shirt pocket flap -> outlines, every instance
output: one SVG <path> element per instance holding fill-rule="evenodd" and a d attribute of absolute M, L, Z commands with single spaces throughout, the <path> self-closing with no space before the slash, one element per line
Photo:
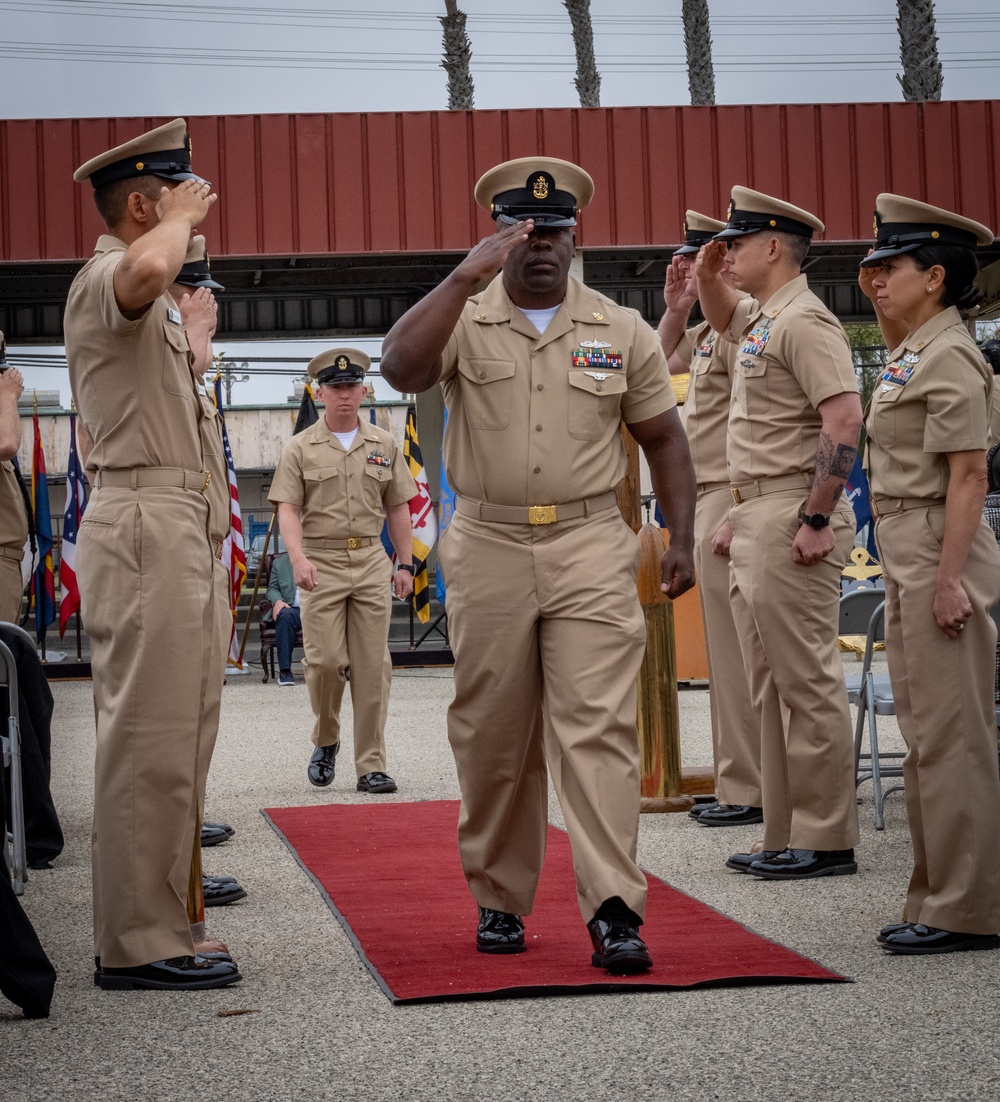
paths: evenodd
<path fill-rule="evenodd" d="M 305 482 L 319 482 L 336 477 L 338 473 L 337 468 L 326 466 L 317 466 L 319 467 L 303 468 L 302 473 L 302 477 Z"/>
<path fill-rule="evenodd" d="M 757 356 L 740 351 L 737 356 L 736 363 L 736 370 L 745 378 L 762 377 L 766 371 L 767 361 L 765 356 Z"/>
<path fill-rule="evenodd" d="M 482 358 L 461 358 L 458 363 L 459 370 L 463 377 L 477 384 L 486 384 L 514 377 L 516 364 L 514 360 L 506 360 Z"/>
<path fill-rule="evenodd" d="M 569 379 L 570 385 L 595 395 L 612 395 L 624 393 L 627 389 L 627 378 L 624 373 L 596 373 L 592 374 L 585 371 L 574 371 L 569 373 Z M 595 377 L 596 374 L 601 374 L 602 378 Z"/>
<path fill-rule="evenodd" d="M 904 388 L 900 385 L 884 384 L 880 383 L 877 399 L 877 405 L 896 402 L 902 393 Z M 884 390 L 880 389 L 884 386 L 888 388 Z"/>
<path fill-rule="evenodd" d="M 375 464 L 366 464 L 365 468 L 365 472 L 367 476 L 374 478 L 381 482 L 388 481 L 391 477 L 391 470 L 383 466 Z"/>
<path fill-rule="evenodd" d="M 185 331 L 179 326 L 169 323 L 164 323 L 163 330 L 165 339 L 169 345 L 178 351 L 183 352 L 188 352 L 190 348 Z"/>

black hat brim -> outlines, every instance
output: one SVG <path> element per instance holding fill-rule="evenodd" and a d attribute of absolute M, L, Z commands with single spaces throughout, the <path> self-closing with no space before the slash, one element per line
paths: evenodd
<path fill-rule="evenodd" d="M 888 246 L 877 248 L 860 262 L 860 267 L 873 267 L 880 266 L 884 260 L 910 253 L 932 242 L 928 241 L 917 241 L 894 246 Z"/>
<path fill-rule="evenodd" d="M 532 220 L 536 226 L 541 226 L 551 228 L 567 228 L 577 226 L 577 221 L 575 217 L 562 217 L 542 212 L 526 212 L 526 213 L 514 215 L 503 213 L 494 216 L 497 222 L 510 226 L 528 220 Z"/>

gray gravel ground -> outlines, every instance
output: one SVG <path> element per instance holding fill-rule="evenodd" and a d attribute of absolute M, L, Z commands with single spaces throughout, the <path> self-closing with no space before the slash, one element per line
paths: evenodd
<path fill-rule="evenodd" d="M 54 1099 L 135 1102 L 199 1099 L 282 1100 L 436 1100 L 726 1099 L 735 1102 L 877 1099 L 881 1102 L 939 1102 L 996 1097 L 999 953 L 962 953 L 924 959 L 890 957 L 873 942 L 879 925 L 899 918 L 909 865 L 909 844 L 901 795 L 890 796 L 884 833 L 873 830 L 870 793 L 863 791 L 860 875 L 793 884 L 758 881 L 724 869 L 727 854 L 750 847 L 760 828 L 704 829 L 678 814 L 643 816 L 639 853 L 643 867 L 766 935 L 855 978 L 855 984 L 756 987 L 393 1007 L 379 990 L 317 892 L 259 813 L 262 807 L 334 802 L 458 798 L 457 783 L 444 728 L 452 682 L 450 670 L 397 672 L 389 716 L 390 770 L 401 785 L 398 796 L 370 797 L 355 792 L 349 747 L 332 788 L 316 790 L 305 781 L 310 714 L 304 685 L 284 690 L 253 676 L 231 678 L 225 691 L 222 728 L 209 783 L 208 818 L 230 821 L 239 831 L 233 842 L 204 851 L 206 871 L 235 874 L 250 893 L 241 903 L 208 911 L 210 933 L 227 941 L 246 978 L 236 987 L 202 993 L 102 992 L 91 983 L 89 840 L 92 793 L 92 708 L 90 683 L 55 683 L 54 789 L 68 842 L 53 871 L 34 872 L 23 902 L 59 973 L 51 1019 L 29 1023 L 0 999 L 0 1098 L 8 1102 Z M 680 693 L 685 765 L 711 760 L 707 691 Z M 474 907 L 454 918 L 473 933 Z M 251 1009 L 257 1013 L 219 1018 L 218 1010 Z M 552 822 L 562 823 L 553 801 Z"/>

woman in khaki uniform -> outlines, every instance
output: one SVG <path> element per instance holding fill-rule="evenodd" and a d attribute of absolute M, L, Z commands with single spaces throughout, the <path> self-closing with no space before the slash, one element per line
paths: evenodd
<path fill-rule="evenodd" d="M 874 394 L 867 419 L 869 473 L 878 542 L 886 574 L 886 639 L 889 670 L 899 723 L 908 748 L 904 766 L 907 812 L 915 856 L 903 922 L 884 926 L 877 939 L 890 953 L 917 954 L 1000 947 L 1000 782 L 993 694 L 996 630 L 988 610 L 1000 597 L 1000 551 L 981 514 L 986 490 L 985 452 L 992 377 L 960 314 L 983 298 L 973 283 L 977 268 L 973 247 L 993 242 L 993 232 L 977 222 L 913 200 L 883 193 L 877 201 L 875 250 L 862 262 L 861 286 L 873 301 L 888 347 L 897 346 Z"/>

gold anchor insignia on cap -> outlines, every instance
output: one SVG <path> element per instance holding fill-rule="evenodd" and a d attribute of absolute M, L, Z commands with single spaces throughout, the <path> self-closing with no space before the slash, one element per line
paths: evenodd
<path fill-rule="evenodd" d="M 338 370 L 346 370 L 349 366 L 349 362 L 346 356 L 342 355 L 337 357 L 335 364 Z"/>
<path fill-rule="evenodd" d="M 877 210 L 873 217 L 873 228 L 874 236 L 877 238 L 879 231 L 879 218 Z"/>
<path fill-rule="evenodd" d="M 533 197 L 537 199 L 544 199 L 548 197 L 549 193 L 549 187 L 548 182 L 545 176 L 541 174 L 533 181 Z"/>
<path fill-rule="evenodd" d="M 728 206 L 727 213 L 727 220 L 732 219 L 733 207 L 733 202 L 731 198 Z"/>

